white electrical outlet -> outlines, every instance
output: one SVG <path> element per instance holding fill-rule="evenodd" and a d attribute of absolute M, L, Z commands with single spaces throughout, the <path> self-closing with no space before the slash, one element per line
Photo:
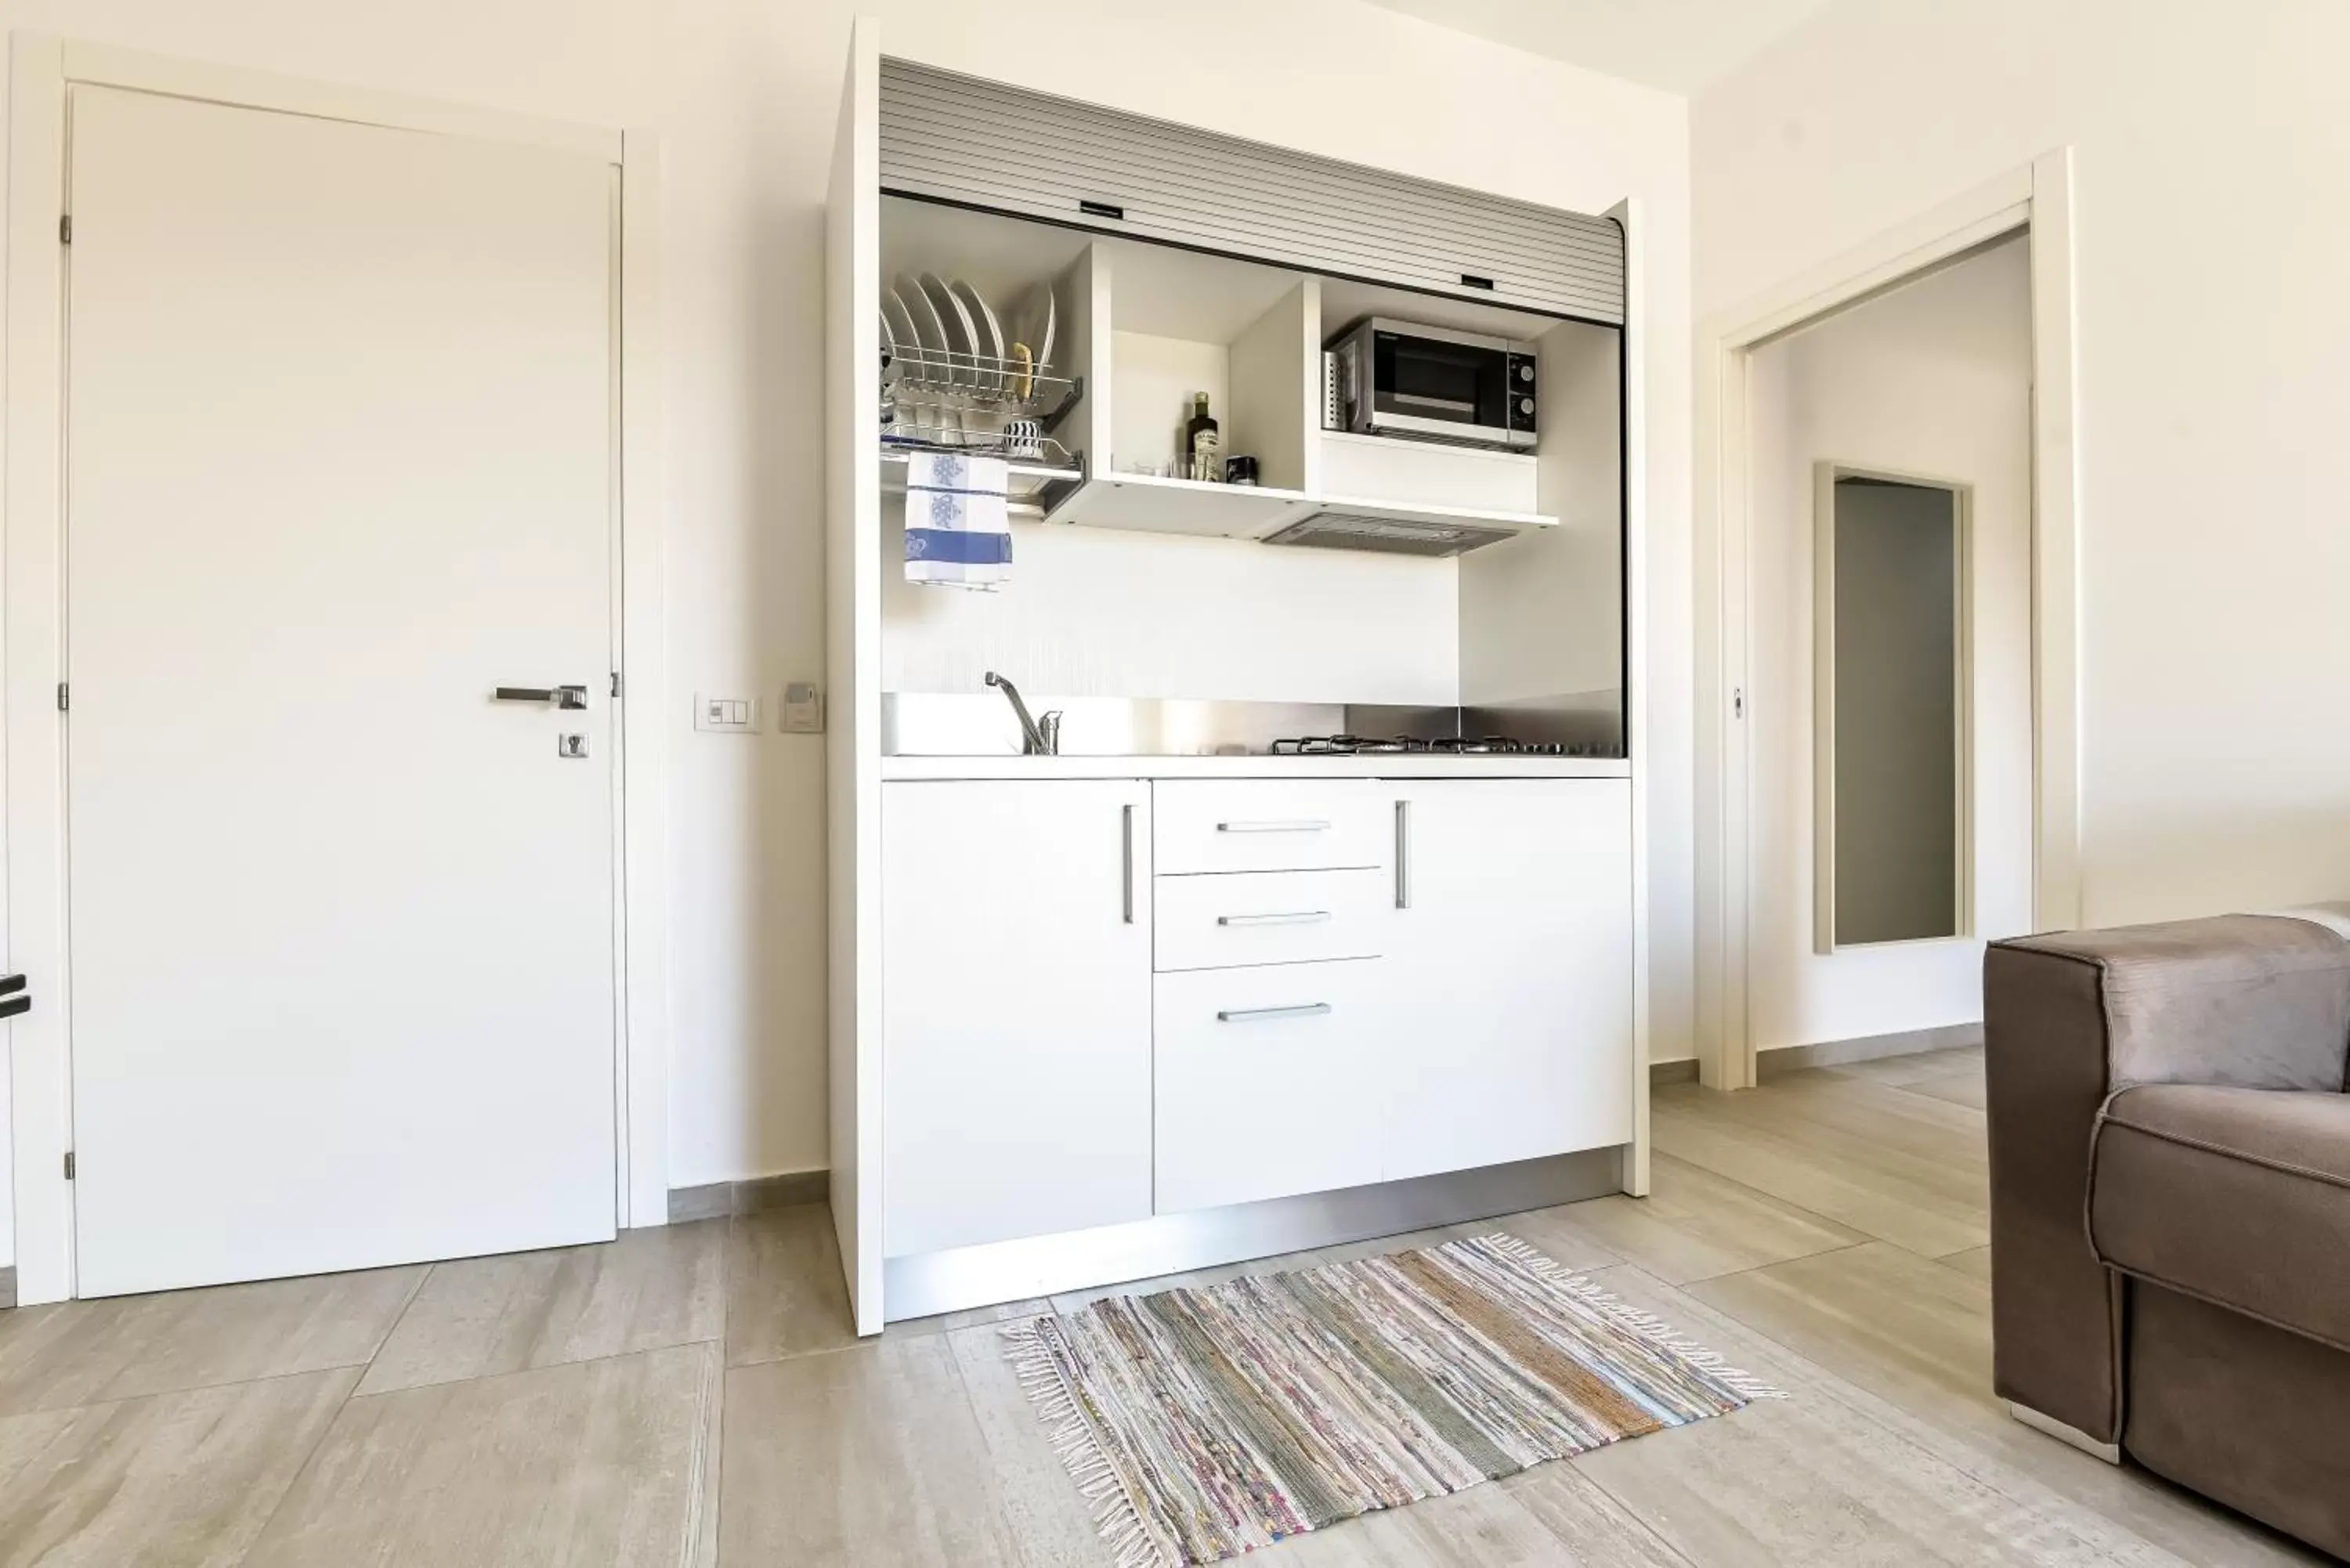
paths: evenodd
<path fill-rule="evenodd" d="M 717 732 L 747 733 L 756 732 L 759 727 L 760 700 L 755 697 L 734 697 L 697 693 L 693 699 L 694 728 L 699 731 Z"/>
<path fill-rule="evenodd" d="M 816 682 L 792 681 L 784 688 L 778 731 L 789 733 L 821 733 L 824 729 L 823 696 L 819 687 Z"/>

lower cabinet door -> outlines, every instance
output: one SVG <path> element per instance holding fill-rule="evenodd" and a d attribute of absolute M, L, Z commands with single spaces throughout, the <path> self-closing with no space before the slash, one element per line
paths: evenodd
<path fill-rule="evenodd" d="M 1627 779 L 1396 781 L 1399 873 L 1388 955 L 1398 974 L 1392 1086 L 1383 1176 L 1393 1180 L 1619 1144 L 1633 1137 L 1633 959 L 1630 784 Z"/>
<path fill-rule="evenodd" d="M 1170 1213 L 1372 1183 L 1379 1180 L 1388 1031 L 1384 961 L 1372 959 L 1159 974 L 1155 996 L 1155 1210 Z"/>
<path fill-rule="evenodd" d="M 1151 1212 L 1151 971 L 1149 784 L 1138 781 L 903 782 L 882 786 L 883 1208 L 886 1253 L 898 1256 L 1144 1219 Z"/>

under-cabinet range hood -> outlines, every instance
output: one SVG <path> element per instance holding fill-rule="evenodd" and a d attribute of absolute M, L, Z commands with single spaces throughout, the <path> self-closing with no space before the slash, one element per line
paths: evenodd
<path fill-rule="evenodd" d="M 1365 551 L 1433 557 L 1452 556 L 1526 533 L 1551 521 L 1529 517 L 1523 524 L 1491 517 L 1454 520 L 1412 512 L 1339 502 L 1318 506 L 1263 537 L 1264 544 Z"/>

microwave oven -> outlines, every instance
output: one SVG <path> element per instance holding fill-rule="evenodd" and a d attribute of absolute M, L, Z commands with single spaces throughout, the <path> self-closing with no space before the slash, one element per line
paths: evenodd
<path fill-rule="evenodd" d="M 1513 450 L 1532 449 L 1537 439 L 1537 375 L 1535 349 L 1530 343 L 1379 317 L 1367 317 L 1347 328 L 1326 346 L 1325 427 L 1336 431 Z"/>

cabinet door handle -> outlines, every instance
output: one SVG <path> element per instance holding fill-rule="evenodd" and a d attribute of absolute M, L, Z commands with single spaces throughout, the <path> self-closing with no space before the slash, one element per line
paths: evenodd
<path fill-rule="evenodd" d="M 1122 805 L 1121 879 L 1122 922 L 1128 925 L 1135 924 L 1135 806 L 1129 803 Z"/>
<path fill-rule="evenodd" d="M 1328 831 L 1333 825 L 1326 819 L 1297 819 L 1299 820 L 1219 822 L 1217 831 L 1221 833 L 1301 833 Z"/>
<path fill-rule="evenodd" d="M 1410 907 L 1409 877 L 1409 801 L 1399 799 L 1395 803 L 1395 884 L 1394 903 L 1397 909 L 1407 909 Z"/>
<path fill-rule="evenodd" d="M 1327 1002 L 1310 1003 L 1248 1009 L 1220 1010 L 1215 1016 L 1220 1023 L 1232 1023 L 1263 1022 L 1327 1015 L 1334 1010 Z"/>
<path fill-rule="evenodd" d="M 1333 917 L 1330 911 L 1300 911 L 1293 912 L 1229 915 L 1217 916 L 1217 925 L 1223 927 L 1256 927 L 1308 924 L 1330 920 Z"/>

